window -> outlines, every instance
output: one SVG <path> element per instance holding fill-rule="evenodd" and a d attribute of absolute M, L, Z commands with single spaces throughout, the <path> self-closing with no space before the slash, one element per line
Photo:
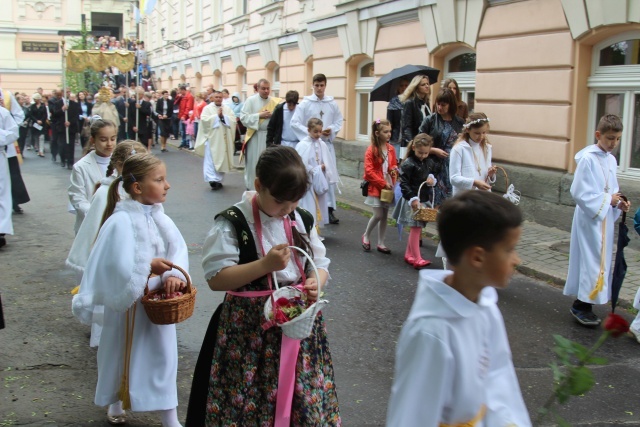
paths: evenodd
<path fill-rule="evenodd" d="M 375 79 L 374 62 L 364 62 L 358 69 L 358 78 L 355 89 L 357 98 L 356 109 L 356 139 L 369 141 L 370 126 L 372 121 L 373 109 L 369 99 L 369 94 L 373 88 Z"/>
<path fill-rule="evenodd" d="M 460 89 L 462 100 L 467 103 L 469 112 L 473 112 L 475 104 L 475 91 L 476 69 L 476 54 L 471 49 L 463 48 L 454 51 L 445 58 L 445 71 L 443 76 L 443 80 L 447 78 L 452 78 L 456 80 Z"/>
<path fill-rule="evenodd" d="M 271 92 L 272 96 L 279 97 L 280 89 L 280 68 L 279 66 L 275 66 L 272 71 L 271 80 L 272 81 L 271 86 Z"/>
<path fill-rule="evenodd" d="M 588 135 L 594 135 L 599 118 L 606 114 L 615 114 L 621 118 L 624 128 L 619 147 L 612 153 L 618 161 L 618 173 L 626 177 L 640 179 L 640 31 L 621 34 L 594 46 L 591 75 L 588 80 L 588 86 L 590 90 L 590 116 Z"/>

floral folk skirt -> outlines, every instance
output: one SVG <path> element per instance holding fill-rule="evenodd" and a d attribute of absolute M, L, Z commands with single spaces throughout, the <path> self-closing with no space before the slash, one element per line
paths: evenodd
<path fill-rule="evenodd" d="M 204 416 L 206 426 L 250 426 L 269 427 L 274 426 L 282 334 L 281 329 L 276 326 L 264 331 L 261 326 L 264 321 L 263 312 L 265 297 L 245 298 L 228 295 L 222 305 L 217 322 L 212 321 L 208 332 L 215 332 L 215 344 L 209 366 L 208 385 L 206 393 L 206 412 Z M 341 421 L 334 379 L 334 372 L 323 319 L 321 313 L 317 316 L 311 337 L 301 341 L 296 368 L 296 377 L 291 416 L 291 426 L 341 426 Z M 193 402 L 198 398 L 191 395 L 189 413 Z M 193 380 L 195 386 L 198 367 L 197 365 Z M 203 345 L 201 356 L 205 350 Z"/>

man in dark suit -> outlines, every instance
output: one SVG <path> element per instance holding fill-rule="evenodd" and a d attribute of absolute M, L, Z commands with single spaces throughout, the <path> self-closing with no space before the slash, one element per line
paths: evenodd
<path fill-rule="evenodd" d="M 51 135 L 50 148 L 53 162 L 56 162 L 59 150 L 59 146 L 63 143 L 65 138 L 64 115 L 62 94 L 62 90 L 54 90 L 48 101 L 48 107 L 50 114 L 50 123 L 52 132 Z"/>
<path fill-rule="evenodd" d="M 299 99 L 299 92 L 292 90 L 286 93 L 285 98 L 285 102 L 277 106 L 274 110 L 268 125 L 267 136 L 266 141 L 267 145 L 286 145 L 293 148 L 297 145 L 298 139 L 295 133 L 290 126 L 290 122 L 293 115 Z"/>
<path fill-rule="evenodd" d="M 123 140 L 127 138 L 127 121 L 128 121 L 126 104 L 125 100 L 127 95 L 127 89 L 124 85 L 119 88 L 119 96 L 118 96 L 112 100 L 115 106 L 119 116 L 120 120 L 120 125 L 118 131 L 118 142 Z"/>
<path fill-rule="evenodd" d="M 61 110 L 67 112 L 67 119 L 63 121 L 63 125 L 61 133 L 58 136 L 58 143 L 61 162 L 61 167 L 66 167 L 70 170 L 72 169 L 74 162 L 75 143 L 79 127 L 77 118 L 79 117 L 82 112 L 81 108 L 76 99 L 75 94 L 70 94 L 67 104 L 62 103 Z M 67 128 L 68 130 L 68 140 L 67 137 Z"/>
<path fill-rule="evenodd" d="M 156 103 L 155 115 L 158 120 L 158 126 L 160 127 L 161 143 L 161 152 L 167 152 L 166 145 L 167 139 L 171 131 L 171 118 L 173 114 L 173 103 L 171 99 L 170 100 L 168 91 L 164 90 L 162 92 L 162 96 Z"/>
<path fill-rule="evenodd" d="M 136 103 L 136 98 L 129 99 L 128 104 L 128 129 L 130 139 L 135 139 L 137 133 L 137 139 L 150 150 L 152 145 L 148 143 L 151 136 L 149 123 L 148 123 L 151 112 L 151 104 L 149 101 L 149 94 L 145 94 L 143 90 L 139 89 L 137 93 L 138 95 L 138 99 Z"/>

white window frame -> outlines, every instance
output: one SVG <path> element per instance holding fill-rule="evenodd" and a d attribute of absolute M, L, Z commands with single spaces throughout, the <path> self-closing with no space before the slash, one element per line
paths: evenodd
<path fill-rule="evenodd" d="M 640 65 L 612 66 L 600 66 L 599 63 L 601 50 L 613 44 L 626 40 L 640 39 L 640 31 L 630 31 L 619 34 L 593 46 L 591 74 L 587 85 L 590 91 L 589 102 L 588 139 L 581 146 L 579 142 L 577 148 L 582 149 L 596 140 L 592 137 L 595 133 L 598 119 L 595 115 L 597 111 L 597 95 L 602 94 L 624 94 L 622 120 L 624 129 L 620 143 L 620 160 L 617 171 L 618 176 L 640 181 L 640 168 L 629 168 L 633 133 L 633 124 L 634 99 L 636 95 L 640 95 Z"/>
<path fill-rule="evenodd" d="M 469 48 L 461 47 L 448 54 L 444 59 L 444 74 L 440 84 L 443 84 L 445 79 L 452 78 L 456 80 L 461 93 L 461 100 L 468 104 L 468 96 L 469 92 L 476 93 L 476 72 L 461 72 L 449 73 L 449 61 L 454 58 L 460 55 L 469 53 L 478 55 L 475 51 Z"/>
<path fill-rule="evenodd" d="M 375 77 L 360 77 L 361 72 L 364 67 L 374 63 L 374 61 L 370 60 L 368 61 L 364 61 L 358 66 L 357 73 L 357 81 L 355 86 L 356 96 L 356 127 L 355 131 L 357 140 L 364 141 L 370 141 L 370 126 L 367 126 L 367 134 L 361 134 L 359 129 L 360 125 L 361 105 L 361 94 L 369 94 L 373 88 L 375 83 Z M 367 100 L 368 108 L 368 112 L 367 123 L 371 123 L 373 120 L 373 104 Z"/>
<path fill-rule="evenodd" d="M 271 92 L 273 96 L 280 97 L 280 87 L 281 87 L 279 75 L 280 69 L 279 65 L 275 65 L 271 72 Z M 276 76 L 278 76 L 278 79 L 276 79 Z"/>

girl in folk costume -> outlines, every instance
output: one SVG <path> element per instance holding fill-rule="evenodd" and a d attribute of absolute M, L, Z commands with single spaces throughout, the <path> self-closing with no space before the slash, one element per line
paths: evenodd
<path fill-rule="evenodd" d="M 577 166 L 570 192 L 576 204 L 572 225 L 567 279 L 564 289 L 564 295 L 577 295 L 570 312 L 579 323 L 586 326 L 597 326 L 601 321 L 592 310 L 592 304 L 605 304 L 609 301 L 611 293 L 610 286 L 614 231 L 614 224 L 622 212 L 628 212 L 631 204 L 622 200 L 616 176 L 617 162 L 612 153 L 619 144 L 623 128 L 620 118 L 614 115 L 605 115 L 599 121 L 595 135 L 597 143 L 589 146 L 578 152 L 575 157 Z"/>
<path fill-rule="evenodd" d="M 484 113 L 476 112 L 470 115 L 457 142 L 452 149 L 450 155 L 450 164 L 449 169 L 453 195 L 469 189 L 475 189 L 491 191 L 491 183 L 495 182 L 496 169 L 492 164 L 492 150 L 487 138 L 489 127 L 489 120 Z"/>
<path fill-rule="evenodd" d="M 413 215 L 420 207 L 421 203 L 434 200 L 430 195 L 432 190 L 424 186 L 420 189 L 421 184 L 426 181 L 426 185 L 432 187 L 436 184 L 436 180 L 431 173 L 427 159 L 433 142 L 430 136 L 425 134 L 419 134 L 408 144 L 406 157 L 402 163 L 399 170 L 402 199 L 396 204 L 392 216 L 400 225 L 411 227 L 404 258 L 407 263 L 417 269 L 424 268 L 432 263 L 422 258 L 419 245 L 422 229 L 426 226 L 426 222 L 414 220 Z"/>
<path fill-rule="evenodd" d="M 76 214 L 76 219 L 74 230 L 77 233 L 90 207 L 90 200 L 95 190 L 95 186 L 105 175 L 110 162 L 111 155 L 116 145 L 117 135 L 117 128 L 113 122 L 94 116 L 90 131 L 91 133 L 89 143 L 85 149 L 85 154 L 79 161 L 74 164 L 69 183 L 68 192 L 70 203 Z"/>
<path fill-rule="evenodd" d="M 80 283 L 90 253 L 99 231 L 103 214 L 107 204 L 107 197 L 110 184 L 121 174 L 124 161 L 132 155 L 146 153 L 147 149 L 141 143 L 130 140 L 125 140 L 118 144 L 112 154 L 105 176 L 96 185 L 97 189 L 90 200 L 90 207 L 77 233 L 65 264 L 78 272 L 78 283 Z M 91 328 L 90 347 L 98 347 L 103 321 L 103 305 L 95 307 Z M 121 198 L 129 198 L 120 185 L 119 194 Z M 75 295 L 79 290 L 78 285 L 71 293 Z"/>
<path fill-rule="evenodd" d="M 328 215 L 329 189 L 330 185 L 338 181 L 338 174 L 334 167 L 334 163 L 330 161 L 330 154 L 327 145 L 322 139 L 323 122 L 319 119 L 315 118 L 310 118 L 307 123 L 308 131 L 308 136 L 298 143 L 295 149 L 300 155 L 309 175 L 309 180 L 311 184 L 299 203 L 300 207 L 312 213 L 315 224 L 321 227 L 329 223 Z"/>
<path fill-rule="evenodd" d="M 184 288 L 186 278 L 172 268 L 173 263 L 188 270 L 188 254 L 185 241 L 173 221 L 162 212 L 161 206 L 170 187 L 166 177 L 166 167 L 160 160 L 149 154 L 134 154 L 123 163 L 122 173 L 109 187 L 108 200 L 99 234 L 89 257 L 79 292 L 73 299 L 72 307 L 74 315 L 84 324 L 91 324 L 95 306 L 104 304 L 104 324 L 98 352 L 98 379 L 94 404 L 101 406 L 109 405 L 106 419 L 112 424 L 123 424 L 126 420 L 125 407 L 129 401 L 132 411 L 161 411 L 162 426 L 180 427 L 177 416 L 177 342 L 175 325 L 157 325 L 150 322 L 140 301 L 150 274 L 158 275 L 148 280 L 149 290 L 163 288 L 165 293 L 171 294 Z M 132 199 L 119 201 L 120 183 Z M 125 365 L 125 357 L 129 357 L 128 374 Z M 130 335 L 132 339 L 127 343 L 125 337 Z"/>
<path fill-rule="evenodd" d="M 378 238 L 377 251 L 386 254 L 390 254 L 391 250 L 387 248 L 384 241 L 386 232 L 388 215 L 390 203 L 381 201 L 381 190 L 392 190 L 397 176 L 397 159 L 394 147 L 389 143 L 391 136 L 391 126 L 389 121 L 377 119 L 372 123 L 371 136 L 371 143 L 365 152 L 364 170 L 364 180 L 368 181 L 368 194 L 364 203 L 372 208 L 373 214 L 362 237 L 362 246 L 365 251 L 371 251 L 370 236 L 374 228 L 378 226 Z"/>
<path fill-rule="evenodd" d="M 296 343 L 297 358 L 278 327 L 264 329 L 264 303 L 271 293 L 271 273 L 275 272 L 278 282 L 285 285 L 300 283 L 306 275 L 304 290 L 311 300 L 316 300 L 328 278 L 329 259 L 313 225 L 311 213 L 295 208 L 308 189 L 308 175 L 305 165 L 294 149 L 286 146 L 274 146 L 266 149 L 259 158 L 256 169 L 255 191 L 245 191 L 242 201 L 218 215 L 205 241 L 203 251 L 203 267 L 209 286 L 215 291 L 228 291 L 225 299 L 212 317 L 195 369 L 187 417 L 187 426 L 337 426 L 341 425 L 332 363 L 322 314 L 317 315 L 310 337 Z M 301 247 L 311 253 L 318 268 L 318 277 L 303 268 L 303 259 L 289 249 L 290 244 Z"/>

